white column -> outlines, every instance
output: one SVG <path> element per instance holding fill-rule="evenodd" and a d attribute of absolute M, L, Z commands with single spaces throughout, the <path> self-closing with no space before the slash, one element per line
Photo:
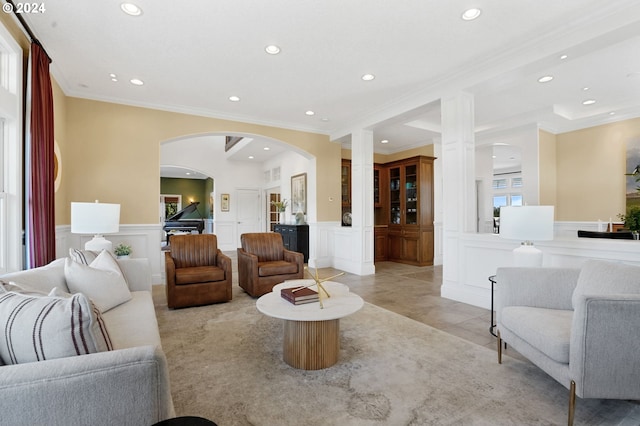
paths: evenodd
<path fill-rule="evenodd" d="M 353 254 L 352 260 L 359 275 L 375 274 L 374 257 L 374 217 L 373 184 L 373 131 L 359 129 L 352 132 L 352 161 L 351 166 L 352 188 L 352 197 L 351 201 L 352 211 Z"/>
<path fill-rule="evenodd" d="M 442 212 L 443 226 L 443 283 L 441 291 L 442 296 L 459 300 L 459 294 L 461 278 L 460 274 L 464 269 L 463 254 L 460 249 L 459 240 L 462 234 L 476 231 L 476 208 L 475 177 L 474 100 L 471 94 L 461 92 L 441 99 L 442 137 L 441 146 L 442 164 L 442 174 L 443 186 L 442 190 L 443 208 Z"/>

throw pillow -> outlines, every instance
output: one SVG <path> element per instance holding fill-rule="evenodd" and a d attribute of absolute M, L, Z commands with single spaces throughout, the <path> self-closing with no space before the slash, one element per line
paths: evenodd
<path fill-rule="evenodd" d="M 575 309 L 579 296 L 586 295 L 623 294 L 640 294 L 640 267 L 616 262 L 597 260 L 587 260 L 583 265 L 579 274 L 577 284 L 572 297 L 572 305 Z"/>
<path fill-rule="evenodd" d="M 132 298 L 129 288 L 117 262 L 108 251 L 103 250 L 90 265 L 84 265 L 67 258 L 65 264 L 65 276 L 70 293 L 82 293 L 89 297 L 103 313 L 119 305 L 128 301 Z"/>
<path fill-rule="evenodd" d="M 0 295 L 0 324 L 3 330 L 0 340 L 0 357 L 4 364 L 17 364 L 86 354 L 112 350 L 112 344 L 106 326 L 98 309 L 82 294 L 64 296 L 62 292 L 53 289 L 50 295 L 40 295 L 24 294 L 14 291 L 3 291 Z"/>
<path fill-rule="evenodd" d="M 83 250 L 71 248 L 69 250 L 69 255 L 73 260 L 77 262 L 85 265 L 89 265 L 99 254 L 99 252 L 87 250 Z"/>

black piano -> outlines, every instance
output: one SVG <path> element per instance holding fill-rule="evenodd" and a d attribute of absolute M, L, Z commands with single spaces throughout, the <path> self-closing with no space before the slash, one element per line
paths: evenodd
<path fill-rule="evenodd" d="M 199 204 L 199 202 L 193 202 L 174 215 L 166 219 L 163 229 L 167 234 L 167 244 L 169 244 L 170 232 L 188 232 L 197 231 L 201 234 L 204 229 L 204 218 L 182 218 L 196 211 Z"/>

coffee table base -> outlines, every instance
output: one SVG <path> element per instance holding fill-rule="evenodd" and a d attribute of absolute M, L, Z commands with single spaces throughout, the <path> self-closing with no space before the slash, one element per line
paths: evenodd
<path fill-rule="evenodd" d="M 302 321 L 284 320 L 283 360 L 289 365 L 295 368 L 307 370 L 315 370 L 327 368 L 337 363 L 339 354 L 339 319 L 334 320 L 318 321 Z"/>

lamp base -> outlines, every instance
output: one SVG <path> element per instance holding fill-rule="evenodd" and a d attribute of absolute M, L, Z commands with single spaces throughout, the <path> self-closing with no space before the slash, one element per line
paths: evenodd
<path fill-rule="evenodd" d="M 520 246 L 513 250 L 513 258 L 514 266 L 519 267 L 542 267 L 543 255 L 542 251 L 538 249 L 530 242 L 525 242 Z"/>
<path fill-rule="evenodd" d="M 103 250 L 112 251 L 113 245 L 111 241 L 107 240 L 101 235 L 95 235 L 93 239 L 89 241 L 85 244 L 85 250 L 95 251 L 100 252 Z"/>

